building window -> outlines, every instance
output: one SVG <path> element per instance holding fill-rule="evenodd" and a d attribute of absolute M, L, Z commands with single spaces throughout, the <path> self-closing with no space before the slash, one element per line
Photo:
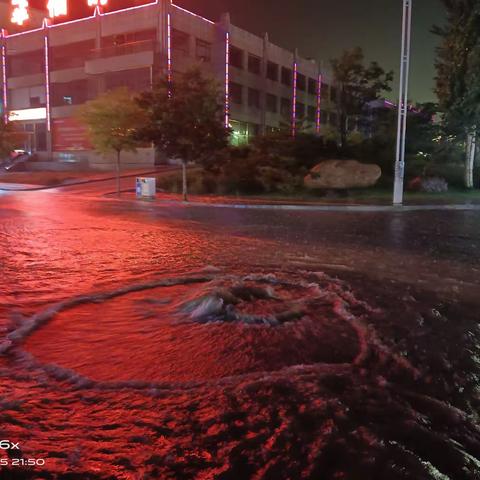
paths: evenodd
<path fill-rule="evenodd" d="M 243 60 L 244 52 L 240 49 L 234 46 L 230 46 L 230 65 L 240 69 L 244 68 L 243 64 Z"/>
<path fill-rule="evenodd" d="M 248 125 L 248 131 L 249 137 L 255 137 L 259 135 L 260 133 L 260 125 L 253 123 L 252 123 Z"/>
<path fill-rule="evenodd" d="M 52 70 L 59 70 L 73 68 L 83 67 L 85 62 L 91 55 L 95 48 L 95 39 L 77 42 L 59 46 L 55 46 L 50 49 L 50 65 Z"/>
<path fill-rule="evenodd" d="M 290 117 L 292 113 L 292 102 L 291 100 L 286 98 L 282 98 L 281 101 L 280 111 L 282 116 L 286 117 Z"/>
<path fill-rule="evenodd" d="M 260 75 L 261 71 L 261 59 L 253 54 L 249 54 L 248 57 L 248 71 L 251 73 L 255 74 Z"/>
<path fill-rule="evenodd" d="M 77 105 L 82 104 L 89 100 L 88 87 L 88 81 L 85 79 L 81 79 L 63 83 L 56 83 L 52 84 L 52 106 Z"/>
<path fill-rule="evenodd" d="M 326 111 L 322 111 L 320 117 L 320 121 L 321 125 L 327 125 L 328 123 L 328 112 Z"/>
<path fill-rule="evenodd" d="M 335 102 L 337 98 L 337 88 L 333 87 L 331 87 L 330 92 L 330 100 L 333 102 Z"/>
<path fill-rule="evenodd" d="M 130 43 L 142 42 L 156 39 L 156 29 L 146 29 L 148 30 L 143 30 L 118 34 L 107 36 L 102 38 L 102 47 L 106 47 L 119 46 Z"/>
<path fill-rule="evenodd" d="M 105 82 L 107 90 L 112 90 L 121 87 L 126 87 L 133 91 L 142 91 L 151 87 L 151 75 L 150 68 L 139 68 L 129 70 L 114 72 L 107 72 Z"/>
<path fill-rule="evenodd" d="M 316 119 L 316 108 L 312 106 L 308 106 L 307 111 L 307 118 L 309 122 L 315 123 Z"/>
<path fill-rule="evenodd" d="M 308 81 L 308 93 L 312 95 L 316 95 L 317 93 L 317 82 L 315 79 L 309 78 Z"/>
<path fill-rule="evenodd" d="M 259 109 L 260 107 L 260 93 L 259 91 L 255 89 L 249 88 L 248 91 L 248 105 L 251 107 Z"/>
<path fill-rule="evenodd" d="M 338 117 L 336 113 L 332 112 L 330 112 L 329 117 L 329 124 L 332 126 L 337 127 L 338 125 Z"/>
<path fill-rule="evenodd" d="M 172 29 L 171 39 L 172 49 L 176 51 L 180 52 L 186 55 L 189 55 L 189 35 L 182 31 L 176 29 Z"/>
<path fill-rule="evenodd" d="M 45 54 L 44 50 L 38 50 L 19 54 L 9 55 L 7 65 L 8 75 L 12 77 L 44 73 L 45 69 Z"/>
<path fill-rule="evenodd" d="M 47 149 L 47 137 L 46 124 L 44 123 L 38 123 L 36 124 L 35 125 L 35 150 L 38 151 L 46 151 Z"/>
<path fill-rule="evenodd" d="M 281 72 L 281 83 L 287 86 L 291 86 L 292 84 L 292 71 L 290 68 L 284 67 L 282 65 Z"/>
<path fill-rule="evenodd" d="M 305 104 L 301 103 L 302 102 L 297 102 L 296 107 L 296 118 L 299 119 L 303 119 L 305 116 Z"/>
<path fill-rule="evenodd" d="M 277 113 L 278 111 L 278 100 L 276 96 L 272 94 L 267 94 L 266 99 L 266 110 L 269 112 L 273 113 Z"/>
<path fill-rule="evenodd" d="M 267 70 L 266 75 L 268 79 L 274 81 L 278 81 L 279 69 L 279 65 L 269 61 L 268 63 L 267 61 Z"/>
<path fill-rule="evenodd" d="M 242 85 L 232 82 L 230 82 L 229 87 L 229 93 L 231 102 L 237 104 L 241 105 L 243 102 L 243 90 Z"/>
<path fill-rule="evenodd" d="M 196 56 L 197 60 L 199 60 L 203 62 L 210 62 L 211 60 L 211 44 L 208 42 L 204 41 L 200 39 L 196 39 Z"/>
<path fill-rule="evenodd" d="M 305 75 L 298 73 L 297 82 L 297 88 L 302 91 L 306 91 L 306 79 Z"/>
<path fill-rule="evenodd" d="M 30 97 L 30 106 L 31 108 L 35 108 L 42 107 L 42 104 L 40 96 Z M 45 105 L 44 103 L 43 105 Z"/>
<path fill-rule="evenodd" d="M 326 83 L 322 82 L 321 91 L 321 96 L 322 100 L 329 100 L 330 96 L 329 89 L 330 91 L 330 85 Z"/>

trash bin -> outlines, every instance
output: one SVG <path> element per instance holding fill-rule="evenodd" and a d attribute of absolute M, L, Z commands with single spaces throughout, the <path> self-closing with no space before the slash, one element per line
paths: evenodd
<path fill-rule="evenodd" d="M 156 178 L 152 177 L 136 177 L 136 198 L 146 198 L 151 199 L 155 198 L 156 194 Z"/>

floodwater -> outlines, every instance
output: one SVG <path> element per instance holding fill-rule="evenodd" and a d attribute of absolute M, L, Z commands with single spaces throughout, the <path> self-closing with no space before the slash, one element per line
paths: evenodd
<path fill-rule="evenodd" d="M 0 449 L 0 479 L 236 479 L 467 480 L 480 478 L 480 254 L 480 211 L 441 211 L 390 213 L 336 213 L 197 207 L 75 197 L 54 192 L 0 194 L 0 437 L 20 447 Z"/>

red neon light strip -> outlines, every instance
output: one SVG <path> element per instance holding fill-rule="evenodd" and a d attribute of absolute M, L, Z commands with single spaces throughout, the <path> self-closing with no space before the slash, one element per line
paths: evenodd
<path fill-rule="evenodd" d="M 229 84 L 230 70 L 230 36 L 229 32 L 226 32 L 226 38 L 225 71 L 225 128 L 229 129 L 230 125 L 230 88 Z"/>
<path fill-rule="evenodd" d="M 45 53 L 45 80 L 46 102 L 46 116 L 47 130 L 50 131 L 51 129 L 51 117 L 50 94 L 50 88 L 49 53 L 48 31 L 47 29 L 44 37 Z"/>
<path fill-rule="evenodd" d="M 157 1 L 152 3 L 143 4 L 139 5 L 125 8 L 109 12 L 101 12 L 101 15 L 106 16 L 127 11 L 135 10 L 147 7 L 150 7 L 157 4 Z"/>
<path fill-rule="evenodd" d="M 317 82 L 317 102 L 316 123 L 316 132 L 320 134 L 321 124 L 321 100 L 322 78 L 322 74 L 319 74 Z"/>
<path fill-rule="evenodd" d="M 167 15 L 167 78 L 169 86 L 169 96 L 171 96 L 171 92 L 170 90 L 173 77 L 172 62 L 172 46 L 171 42 L 172 38 L 171 39 L 172 32 L 171 19 L 171 15 L 169 12 Z"/>
<path fill-rule="evenodd" d="M 190 15 L 194 16 L 211 24 L 215 24 L 216 23 L 204 17 L 194 13 L 181 7 L 177 5 L 172 3 L 172 6 Z"/>
<path fill-rule="evenodd" d="M 298 65 L 296 61 L 294 62 L 293 75 L 293 95 L 292 116 L 292 135 L 295 136 L 297 128 L 296 127 L 296 122 L 297 100 L 297 89 L 298 69 Z"/>
<path fill-rule="evenodd" d="M 7 58 L 5 41 L 6 33 L 2 28 L 1 34 L 2 42 L 1 52 L 2 70 L 2 83 L 3 101 L 3 105 L 4 121 L 7 122 L 8 120 L 8 94 L 7 73 L 6 69 L 7 65 Z"/>

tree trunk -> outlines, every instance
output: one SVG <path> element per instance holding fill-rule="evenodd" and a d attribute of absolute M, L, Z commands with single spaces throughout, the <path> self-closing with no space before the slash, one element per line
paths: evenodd
<path fill-rule="evenodd" d="M 344 85 L 342 85 L 340 95 L 338 110 L 338 125 L 340 136 L 340 147 L 345 147 L 347 138 L 347 128 L 348 116 L 346 112 L 346 94 Z"/>
<path fill-rule="evenodd" d="M 116 184 L 117 196 L 120 196 L 120 151 L 117 151 L 116 166 Z"/>
<path fill-rule="evenodd" d="M 188 200 L 188 195 L 187 174 L 187 162 L 186 160 L 182 160 L 182 189 L 183 201 L 187 202 Z"/>
<path fill-rule="evenodd" d="M 473 179 L 473 171 L 475 159 L 476 151 L 476 133 L 469 133 L 467 137 L 467 149 L 465 163 L 465 184 L 466 188 L 473 188 L 474 184 Z"/>

